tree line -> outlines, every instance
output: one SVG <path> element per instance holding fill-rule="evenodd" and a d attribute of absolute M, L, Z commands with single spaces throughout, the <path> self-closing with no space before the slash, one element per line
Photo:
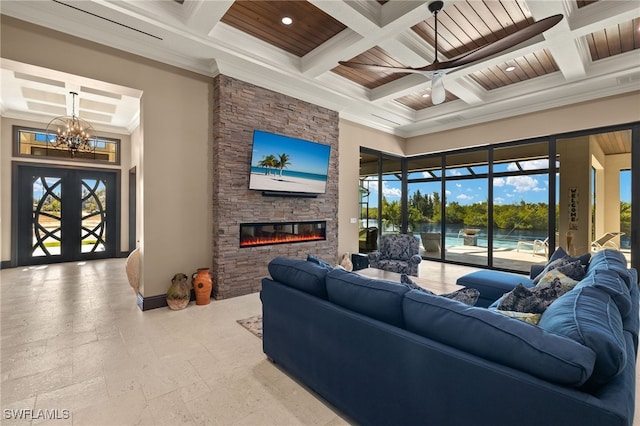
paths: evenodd
<path fill-rule="evenodd" d="M 106 192 L 106 188 L 101 188 L 95 191 L 95 197 L 93 196 L 89 197 L 87 191 L 83 189 L 82 196 L 82 211 L 97 211 L 105 208 Z M 40 208 L 41 211 L 50 212 L 61 212 L 61 200 L 49 194 L 45 198 Z M 33 202 L 33 209 L 37 208 L 38 204 L 40 203 L 40 199 L 34 197 Z M 98 203 L 99 199 L 102 204 L 101 207 Z"/>
<path fill-rule="evenodd" d="M 493 214 L 494 226 L 499 229 L 512 230 L 538 230 L 546 232 L 548 228 L 548 203 L 528 203 L 522 200 L 516 204 L 493 204 Z M 441 223 L 441 202 L 439 193 L 423 194 L 418 190 L 408 198 L 408 222 L 411 229 L 418 229 L 420 224 L 431 223 Z M 445 211 L 447 224 L 457 224 L 469 227 L 488 227 L 488 205 L 486 201 L 478 203 L 462 205 L 454 201 L 447 204 Z M 399 229 L 401 218 L 401 206 L 399 201 L 388 202 L 384 196 L 382 202 L 382 220 L 384 226 Z M 621 231 L 629 234 L 631 229 L 631 203 L 620 201 L 620 225 Z M 376 220 L 378 216 L 378 208 L 363 208 L 361 217 Z M 559 214 L 559 209 L 556 205 L 556 222 Z"/>

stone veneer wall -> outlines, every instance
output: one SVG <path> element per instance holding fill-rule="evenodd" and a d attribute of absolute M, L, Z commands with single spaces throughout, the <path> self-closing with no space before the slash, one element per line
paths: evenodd
<path fill-rule="evenodd" d="M 212 169 L 213 173 L 212 231 L 213 245 L 212 273 L 214 297 L 218 299 L 238 296 L 259 291 L 261 287 L 261 278 L 268 276 L 267 263 L 278 255 L 303 259 L 310 252 L 330 262 L 337 263 L 338 189 L 338 113 L 318 106 L 223 75 L 218 75 L 214 80 Z M 314 198 L 282 197 L 263 196 L 261 192 L 249 190 L 249 180 L 253 133 L 255 129 L 331 145 L 331 154 L 326 193 Z M 322 241 L 239 248 L 239 223 L 252 222 L 307 221 L 312 220 L 327 220 L 326 240 Z"/>

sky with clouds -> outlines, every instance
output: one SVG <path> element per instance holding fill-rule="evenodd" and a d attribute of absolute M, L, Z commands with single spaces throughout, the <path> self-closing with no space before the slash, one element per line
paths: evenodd
<path fill-rule="evenodd" d="M 493 179 L 494 193 L 494 204 L 516 204 L 522 201 L 529 203 L 548 202 L 548 196 L 549 182 L 547 174 L 498 177 Z M 474 179 L 470 180 L 460 180 L 448 181 L 446 187 L 447 202 L 455 201 L 462 205 L 466 205 L 486 201 L 488 193 L 488 183 L 486 179 Z M 382 194 L 389 201 L 400 200 L 401 192 L 401 181 L 383 181 Z M 631 194 L 630 171 L 621 172 L 620 193 L 622 201 L 630 202 Z M 440 191 L 440 183 L 415 183 L 409 185 L 410 194 L 418 190 L 423 194 L 429 194 Z M 371 194 L 369 198 L 369 207 L 377 207 L 378 181 L 375 179 L 368 179 L 368 183 Z"/>

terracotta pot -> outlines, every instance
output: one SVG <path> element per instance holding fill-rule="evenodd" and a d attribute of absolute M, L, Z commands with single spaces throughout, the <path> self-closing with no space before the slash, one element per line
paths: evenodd
<path fill-rule="evenodd" d="M 210 273 L 209 268 L 199 268 L 196 273 L 193 274 L 192 278 L 194 291 L 196 296 L 196 305 L 206 305 L 210 303 L 211 294 L 212 288 L 212 281 Z"/>

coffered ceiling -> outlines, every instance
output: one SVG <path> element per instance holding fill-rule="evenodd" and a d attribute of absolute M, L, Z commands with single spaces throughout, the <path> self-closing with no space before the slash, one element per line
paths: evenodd
<path fill-rule="evenodd" d="M 307 1 L 233 1 L 229 0 L 139 1 L 57 0 L 35 1 L 1 1 L 0 11 L 4 14 L 213 77 L 220 73 L 338 111 L 341 117 L 405 137 L 429 133 L 638 90 L 640 86 L 640 8 L 636 0 L 446 0 L 438 18 L 438 53 L 435 49 L 434 19 L 428 9 L 428 1 L 313 0 Z M 487 59 L 448 71 L 444 78 L 446 101 L 434 106 L 430 99 L 431 81 L 423 75 L 355 70 L 339 64 L 339 60 L 398 67 L 422 67 L 438 60 L 446 60 L 502 38 L 555 13 L 565 15 L 563 20 L 545 33 Z M 24 84 L 24 80 L 2 64 L 2 115 L 16 114 L 17 109 L 42 114 L 44 110 L 65 104 L 65 88 L 48 91 L 44 87 Z M 100 99 L 100 94 L 89 93 L 84 109 L 117 126 L 131 127 L 131 107 L 120 107 L 114 98 Z M 292 24 L 281 23 L 288 16 Z M 22 96 L 22 102 L 10 99 Z"/>

